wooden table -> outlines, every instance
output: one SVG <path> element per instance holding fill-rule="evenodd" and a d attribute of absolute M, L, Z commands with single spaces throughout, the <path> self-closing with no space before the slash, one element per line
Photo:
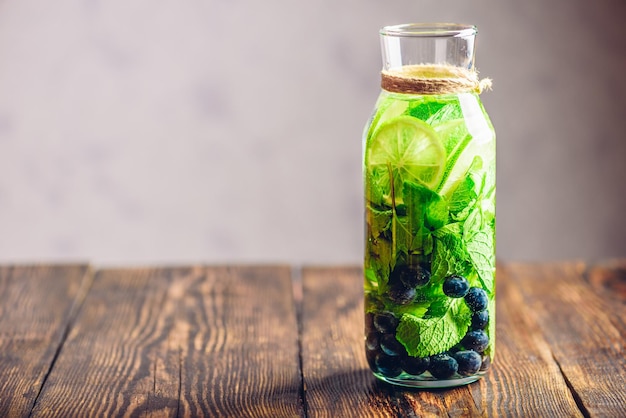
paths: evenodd
<path fill-rule="evenodd" d="M 615 260 L 589 265 L 578 262 L 539 264 L 504 263 L 498 266 L 497 355 L 490 373 L 477 383 L 449 390 L 413 391 L 391 387 L 373 378 L 366 366 L 363 346 L 362 277 L 358 267 L 220 266 L 185 266 L 162 268 L 96 269 L 87 265 L 0 266 L 0 417 L 45 416 L 211 416 L 242 417 L 497 416 L 552 417 L 569 416 L 626 417 L 626 260 Z"/>

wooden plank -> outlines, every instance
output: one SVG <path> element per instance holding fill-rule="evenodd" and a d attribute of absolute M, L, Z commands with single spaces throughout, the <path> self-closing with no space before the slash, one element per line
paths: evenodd
<path fill-rule="evenodd" d="M 626 416 L 626 385 L 625 334 L 623 318 L 626 317 L 626 308 L 624 304 L 613 303 L 603 294 L 598 293 L 583 279 L 582 275 L 586 269 L 583 263 L 555 263 L 538 265 L 514 264 L 509 266 L 512 278 L 518 283 L 523 293 L 527 314 L 535 317 L 570 388 L 584 414 L 588 416 Z"/>
<path fill-rule="evenodd" d="M 496 345 L 496 354 L 490 371 L 479 382 L 468 386 L 482 415 L 492 416 L 567 417 L 582 416 L 552 355 L 551 349 L 534 317 L 528 314 L 519 287 L 510 273 L 507 265 L 499 264 L 497 268 Z"/>
<path fill-rule="evenodd" d="M 288 268 L 263 267 L 221 268 L 180 268 L 164 269 L 102 270 L 98 275 L 34 410 L 34 416 L 234 416 L 284 416 L 299 415 L 298 397 L 300 381 L 298 363 L 295 315 Z"/>
<path fill-rule="evenodd" d="M 31 266 L 0 266 L 0 417 L 17 417 L 29 415 L 59 349 L 63 342 L 70 323 L 89 286 L 91 273 L 87 265 L 35 265 Z"/>
<path fill-rule="evenodd" d="M 188 271 L 134 269 L 130 270 L 106 270 L 97 272 L 91 289 L 42 392 L 41 396 L 33 411 L 33 416 L 119 416 L 124 414 L 154 412 L 158 415 L 175 415 L 178 403 L 178 349 L 169 339 L 175 313 L 175 298 L 169 297 L 171 278 L 176 274 L 192 274 Z"/>
<path fill-rule="evenodd" d="M 382 416 L 399 416 L 401 409 L 399 403 L 386 393 L 383 395 L 368 369 L 363 349 L 363 301 L 362 274 L 360 269 L 352 268 L 307 268 L 302 271 L 303 291 L 301 326 L 302 331 L 301 342 L 302 369 L 305 389 L 305 403 L 307 415 L 313 417 L 332 417 L 353 416 L 357 417 Z"/>
<path fill-rule="evenodd" d="M 309 417 L 324 417 L 358 416 L 367 417 L 424 416 L 582 416 L 566 385 L 536 324 L 520 310 L 521 299 L 503 269 L 498 272 L 497 351 L 494 365 L 485 378 L 471 385 L 447 390 L 409 390 L 393 387 L 375 379 L 368 369 L 363 348 L 363 317 L 362 272 L 356 268 L 308 268 L 303 271 L 304 292 L 302 314 L 302 361 L 306 407 Z"/>
<path fill-rule="evenodd" d="M 583 273 L 583 277 L 599 292 L 605 297 L 609 299 L 614 299 L 622 303 L 626 303 L 626 259 L 617 259 L 604 261 L 588 266 L 586 271 Z"/>
<path fill-rule="evenodd" d="M 180 333 L 187 336 L 180 339 L 186 342 L 182 347 L 182 383 L 181 416 L 279 417 L 303 416 L 300 400 L 301 382 L 299 367 L 296 314 L 293 299 L 290 269 L 286 267 L 256 267 L 216 268 L 207 270 L 204 277 L 193 282 L 183 299 Z"/>

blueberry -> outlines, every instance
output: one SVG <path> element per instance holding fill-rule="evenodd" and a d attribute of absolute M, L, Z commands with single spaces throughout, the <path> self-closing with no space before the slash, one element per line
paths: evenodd
<path fill-rule="evenodd" d="M 458 364 L 458 373 L 463 376 L 469 376 L 474 374 L 478 372 L 482 364 L 482 360 L 480 354 L 474 351 L 468 350 L 457 352 L 454 356 Z"/>
<path fill-rule="evenodd" d="M 456 373 L 458 369 L 458 364 L 456 360 L 452 357 L 447 354 L 438 354 L 430 357 L 430 364 L 428 370 L 435 378 L 440 379 L 444 379 L 452 377 Z"/>
<path fill-rule="evenodd" d="M 390 356 L 395 356 L 406 355 L 406 350 L 404 346 L 396 339 L 395 335 L 391 334 L 383 334 L 380 339 L 380 347 L 384 353 Z"/>
<path fill-rule="evenodd" d="M 401 282 L 405 287 L 409 288 L 422 287 L 428 283 L 431 275 L 427 268 L 420 265 L 401 265 L 396 267 L 392 273 L 390 281 Z"/>
<path fill-rule="evenodd" d="M 380 334 L 374 331 L 373 332 L 369 332 L 366 337 L 366 342 L 365 342 L 367 351 L 368 350 L 375 350 L 379 349 L 380 345 Z"/>
<path fill-rule="evenodd" d="M 402 360 L 401 366 L 404 371 L 409 374 L 414 375 L 419 375 L 423 373 L 428 369 L 430 362 L 430 358 L 428 357 L 421 358 L 419 357 L 405 356 Z"/>
<path fill-rule="evenodd" d="M 389 356 L 383 353 L 379 353 L 374 360 L 375 369 L 381 374 L 387 377 L 396 377 L 402 373 L 402 369 L 399 364 L 398 358 L 396 357 Z"/>
<path fill-rule="evenodd" d="M 381 333 L 391 333 L 395 331 L 400 321 L 395 317 L 393 313 L 389 312 L 382 312 L 374 315 L 373 321 L 375 329 Z"/>
<path fill-rule="evenodd" d="M 477 312 L 472 315 L 471 324 L 471 329 L 474 330 L 480 330 L 485 329 L 489 321 L 489 311 L 487 310 L 482 310 L 484 311 Z"/>
<path fill-rule="evenodd" d="M 488 300 L 487 295 L 483 289 L 476 287 L 471 287 L 465 297 L 465 302 L 472 312 L 478 312 L 482 311 L 486 309 L 488 305 Z"/>
<path fill-rule="evenodd" d="M 388 291 L 389 298 L 395 303 L 401 305 L 405 305 L 411 303 L 415 297 L 416 293 L 416 288 L 412 287 L 407 288 L 406 286 L 401 283 L 393 285 Z"/>
<path fill-rule="evenodd" d="M 486 333 L 482 330 L 470 330 L 464 337 L 461 342 L 463 346 L 467 349 L 476 351 L 480 352 L 485 350 L 489 344 L 489 339 Z"/>
<path fill-rule="evenodd" d="M 453 275 L 446 278 L 443 284 L 443 291 L 445 295 L 454 298 L 459 298 L 463 297 L 467 294 L 470 287 L 468 281 L 464 277 L 457 275 Z"/>

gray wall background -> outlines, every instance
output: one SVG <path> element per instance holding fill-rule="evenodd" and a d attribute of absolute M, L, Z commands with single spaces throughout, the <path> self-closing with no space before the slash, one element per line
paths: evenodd
<path fill-rule="evenodd" d="M 378 95 L 380 62 L 378 30 L 383 25 L 420 21 L 452 21 L 478 24 L 477 66 L 483 76 L 494 78 L 494 90 L 482 96 L 498 135 L 498 256 L 503 259 L 530 260 L 626 256 L 626 167 L 626 32 L 623 28 L 625 1 L 428 1 L 322 0 L 303 2 L 273 0 L 191 1 L 4 0 L 0 4 L 0 262 L 88 260 L 100 264 L 231 262 L 359 263 L 362 249 L 361 132 Z"/>

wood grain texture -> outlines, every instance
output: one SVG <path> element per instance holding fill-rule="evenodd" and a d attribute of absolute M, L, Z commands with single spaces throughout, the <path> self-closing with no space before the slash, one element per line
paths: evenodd
<path fill-rule="evenodd" d="M 528 314 L 528 310 L 515 280 L 511 275 L 505 265 L 499 264 L 497 268 L 496 345 L 496 352 L 493 365 L 488 373 L 479 382 L 468 386 L 482 414 L 489 416 L 550 417 L 565 417 L 582 416 L 552 355 L 551 348 L 533 316 Z"/>
<path fill-rule="evenodd" d="M 298 365 L 296 322 L 288 268 L 263 267 L 219 268 L 183 267 L 166 269 L 142 269 L 104 270 L 97 273 L 91 290 L 33 412 L 34 416 L 283 416 L 299 416 L 300 412 L 298 399 L 300 380 Z"/>
<path fill-rule="evenodd" d="M 485 378 L 471 385 L 445 390 L 410 390 L 393 387 L 375 379 L 366 364 L 363 345 L 363 295 L 361 270 L 354 268 L 312 268 L 303 270 L 304 292 L 302 314 L 302 360 L 307 414 L 312 417 L 395 417 L 440 416 L 445 417 L 476 416 L 582 416 L 552 356 L 548 345 L 536 323 L 523 314 L 523 300 L 504 272 L 498 274 L 497 346 L 495 363 Z"/>
<path fill-rule="evenodd" d="M 626 259 L 616 259 L 603 261 L 589 265 L 582 276 L 604 297 L 608 299 L 614 299 L 626 305 Z"/>
<path fill-rule="evenodd" d="M 89 285 L 91 273 L 86 265 L 39 265 L 31 266 L 0 267 L 0 417 L 20 417 L 29 415 L 48 373 L 63 342 L 70 323 Z"/>
<path fill-rule="evenodd" d="M 574 262 L 541 264 L 509 263 L 497 265 L 497 343 L 495 364 L 481 381 L 457 389 L 421 391 L 397 388 L 374 379 L 367 365 L 364 351 L 362 270 L 355 267 L 304 268 L 299 276 L 285 266 L 191 267 L 105 269 L 93 274 L 87 266 L 34 266 L 0 267 L 0 416 L 142 416 L 311 417 L 524 416 L 561 416 L 626 417 L 626 323 L 626 305 L 622 292 L 626 263 L 620 259 L 589 265 Z"/>
<path fill-rule="evenodd" d="M 540 265 L 522 264 L 509 264 L 508 269 L 513 280 L 519 284 L 528 314 L 535 317 L 558 365 L 584 414 L 588 416 L 609 417 L 626 417 L 626 372 L 624 319 L 626 315 L 626 305 L 615 303 L 605 295 L 597 293 L 583 277 L 586 267 L 583 263 L 553 263 Z"/>
<path fill-rule="evenodd" d="M 181 340 L 187 343 L 181 346 L 182 365 L 181 416 L 250 417 L 291 417 L 304 415 L 300 399 L 301 379 L 299 368 L 296 313 L 292 295 L 290 272 L 289 267 L 241 267 L 237 268 L 215 268 L 206 270 L 204 277 L 194 280 L 183 297 L 179 331 Z"/>
<path fill-rule="evenodd" d="M 33 412 L 33 416 L 109 416 L 138 415 L 148 412 L 155 416 L 171 416 L 176 414 L 178 403 L 179 352 L 176 341 L 171 342 L 170 337 L 175 318 L 176 302 L 176 287 L 171 285 L 175 275 L 189 275 L 191 271 L 179 270 L 128 269 L 124 270 L 106 270 L 97 272 L 91 289 L 51 373 Z"/>
<path fill-rule="evenodd" d="M 396 417 L 403 409 L 390 388 L 382 388 L 373 378 L 367 366 L 363 346 L 363 294 L 361 270 L 356 268 L 317 269 L 308 267 L 302 271 L 303 293 L 301 324 L 302 367 L 305 391 L 305 398 L 307 415 L 313 417 L 333 417 L 352 416 L 356 417 L 381 416 Z"/>

